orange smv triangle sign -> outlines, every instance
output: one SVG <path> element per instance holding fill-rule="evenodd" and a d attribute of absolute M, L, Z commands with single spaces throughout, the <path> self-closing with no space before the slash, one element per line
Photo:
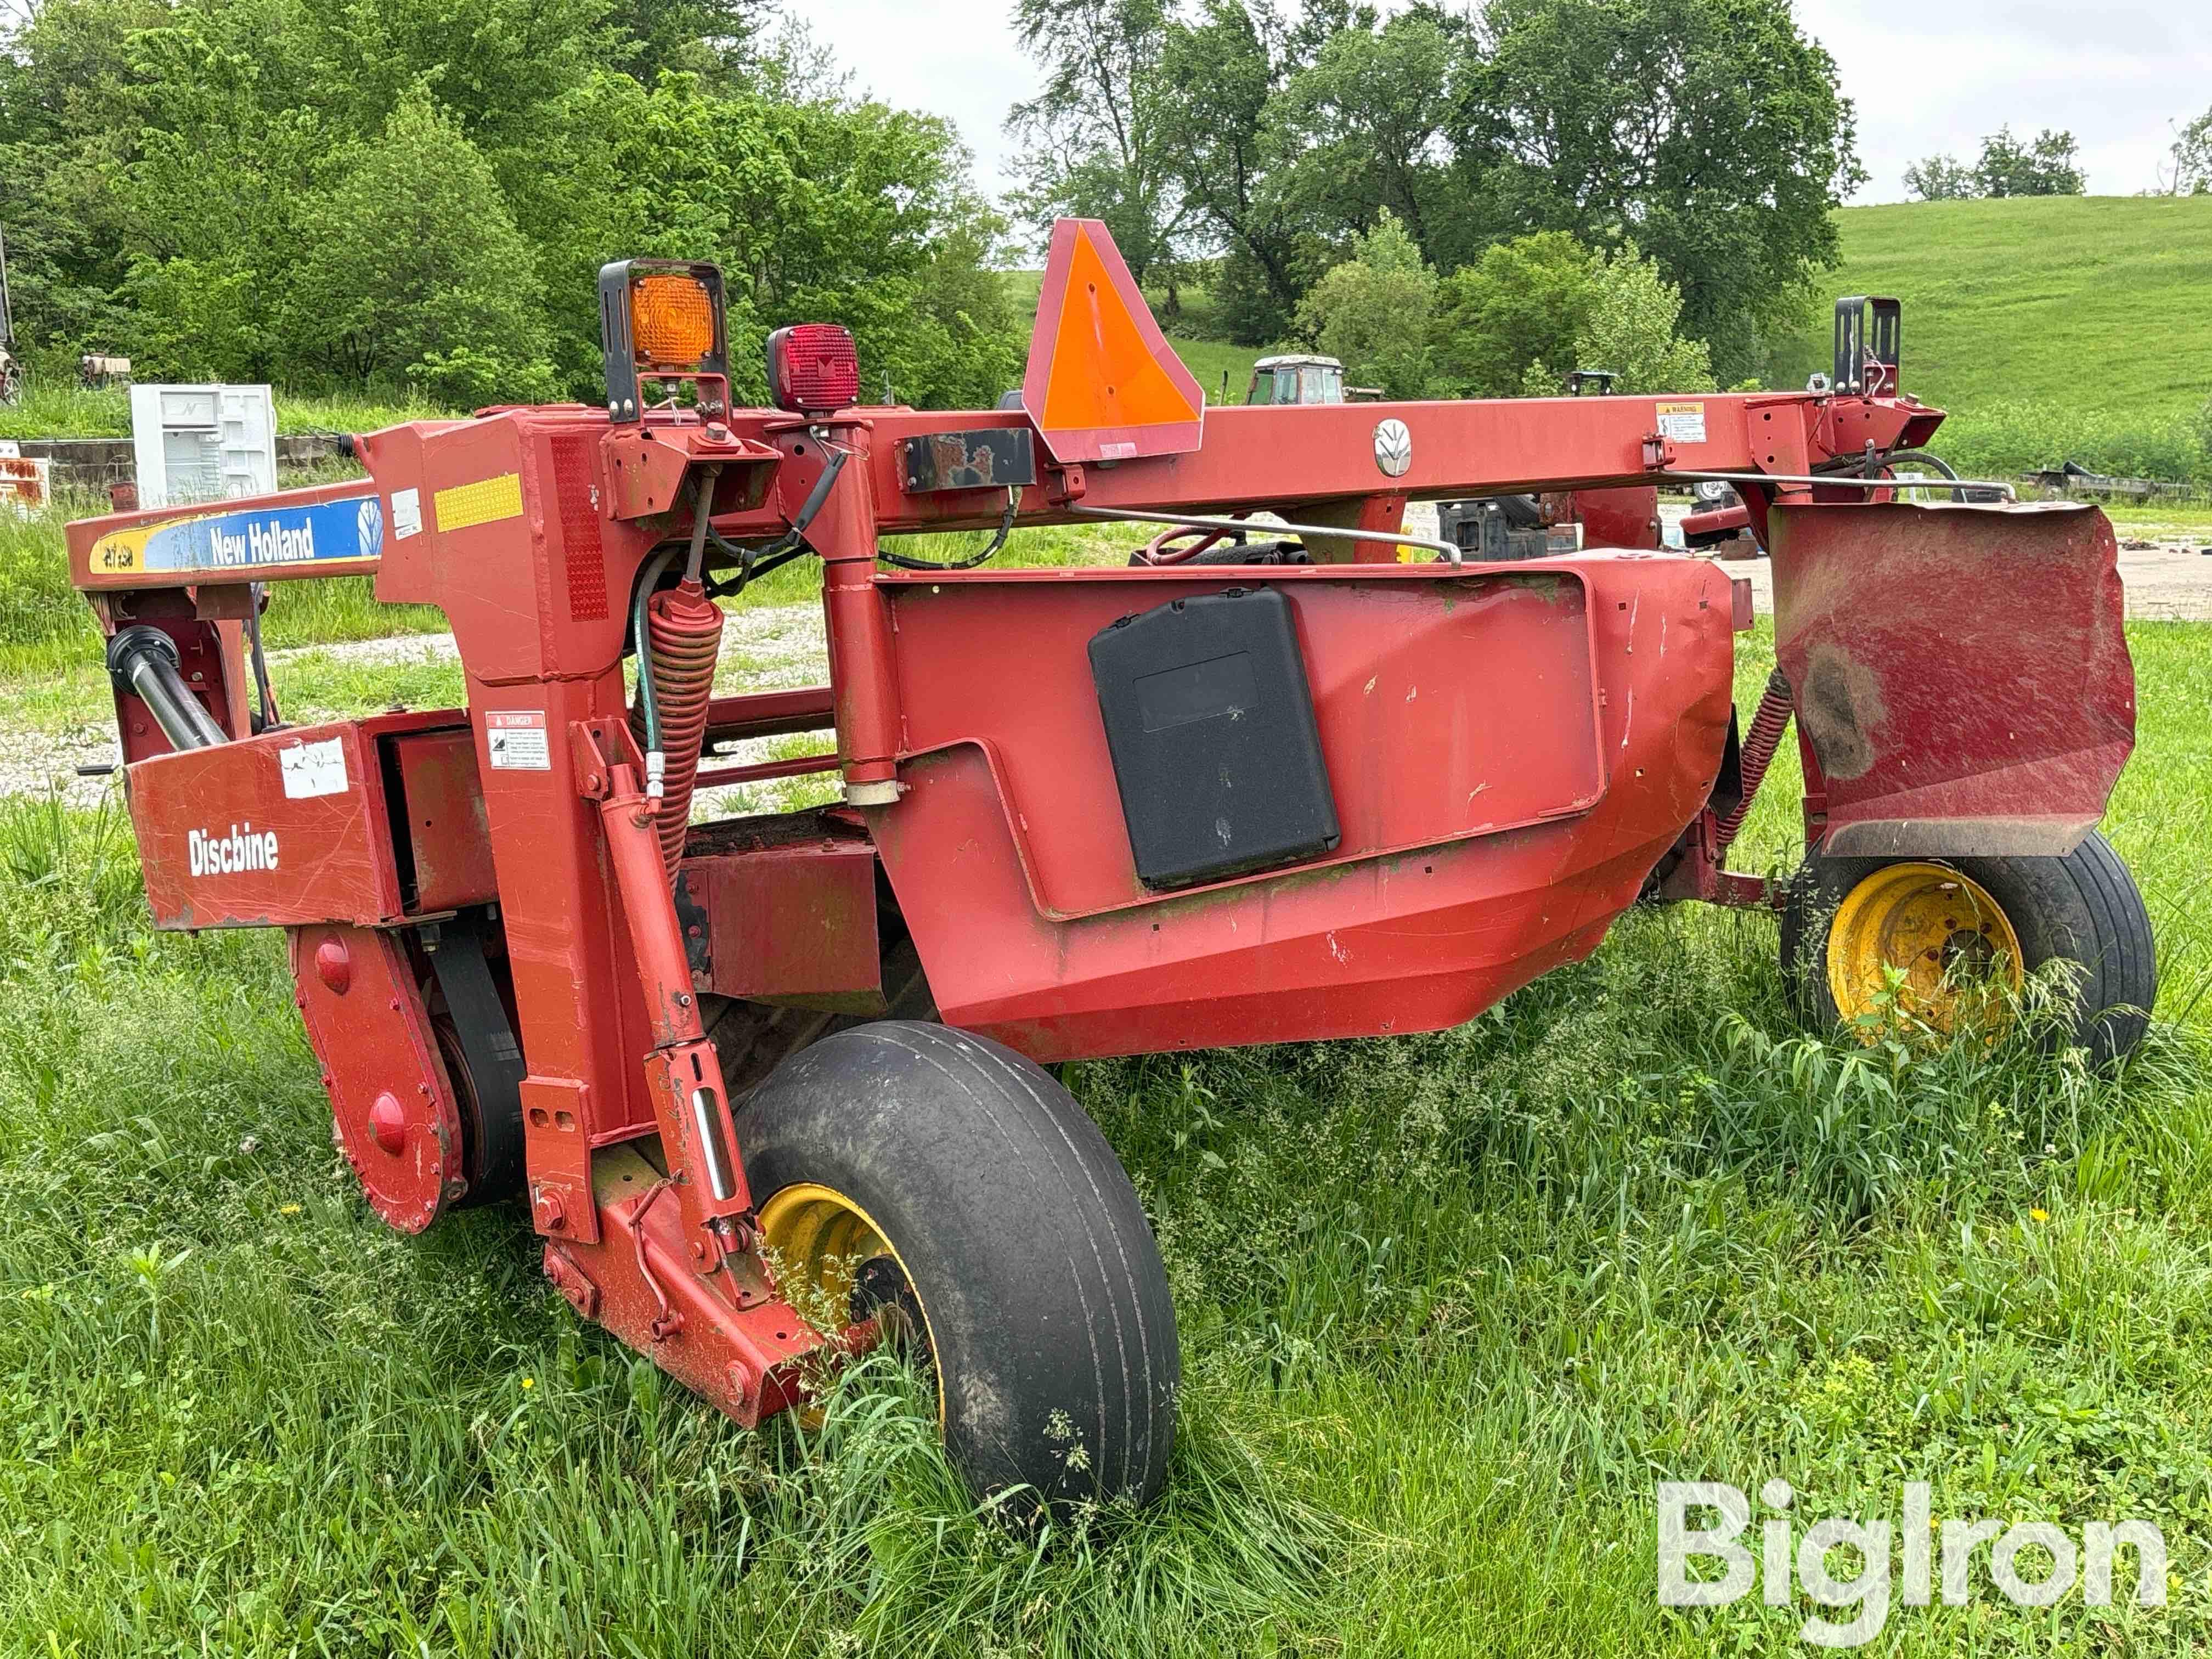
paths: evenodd
<path fill-rule="evenodd" d="M 1061 218 L 1054 225 L 1021 398 L 1054 461 L 1066 465 L 1185 453 L 1199 447 L 1204 404 L 1203 391 L 1164 338 L 1103 222 Z"/>

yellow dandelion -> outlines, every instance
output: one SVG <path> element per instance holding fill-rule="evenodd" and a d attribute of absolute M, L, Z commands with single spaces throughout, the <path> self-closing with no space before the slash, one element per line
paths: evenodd
<path fill-rule="evenodd" d="M 2031 1209 L 2030 1213 L 2031 1218 L 2037 1223 L 2047 1222 L 2050 1218 L 2049 1212 L 2039 1207 Z"/>
<path fill-rule="evenodd" d="M 520 1379 L 520 1386 L 526 1390 L 534 1388 L 534 1380 L 527 1376 Z"/>
<path fill-rule="evenodd" d="M 296 1215 L 301 1212 L 301 1206 L 297 1204 L 288 1204 L 280 1206 L 279 1214 L 289 1217 Z"/>

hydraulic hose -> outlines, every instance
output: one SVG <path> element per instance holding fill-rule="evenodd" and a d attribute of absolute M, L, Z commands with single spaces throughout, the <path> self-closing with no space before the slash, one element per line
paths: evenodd
<path fill-rule="evenodd" d="M 658 799 L 661 793 L 662 730 L 648 648 L 648 606 L 661 578 L 679 551 L 672 546 L 655 555 L 640 573 L 631 603 L 631 632 L 638 661 L 638 707 L 632 721 L 647 754 L 648 798 Z"/>

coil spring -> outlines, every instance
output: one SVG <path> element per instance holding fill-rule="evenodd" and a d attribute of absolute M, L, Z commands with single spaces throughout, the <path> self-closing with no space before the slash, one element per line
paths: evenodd
<path fill-rule="evenodd" d="M 657 812 L 657 829 L 666 867 L 672 877 L 683 854 L 707 723 L 725 616 L 696 580 L 686 580 L 673 589 L 656 594 L 647 604 L 648 651 L 660 725 L 665 764 L 663 796 Z M 633 713 L 633 729 L 641 726 L 641 716 Z"/>
<path fill-rule="evenodd" d="M 1770 676 L 1741 752 L 1741 799 L 1736 805 L 1719 819 L 1716 827 L 1716 859 L 1724 855 L 1741 830 L 1790 721 L 1794 703 L 1788 679 L 1778 666 Z"/>

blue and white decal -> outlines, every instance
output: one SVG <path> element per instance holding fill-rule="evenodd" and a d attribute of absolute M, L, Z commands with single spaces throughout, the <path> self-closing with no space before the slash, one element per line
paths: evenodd
<path fill-rule="evenodd" d="M 372 492 L 308 504 L 225 510 L 213 505 L 197 513 L 112 532 L 94 544 L 88 561 L 91 571 L 101 574 L 222 571 L 379 558 L 384 544 L 384 519 L 380 498 Z"/>

